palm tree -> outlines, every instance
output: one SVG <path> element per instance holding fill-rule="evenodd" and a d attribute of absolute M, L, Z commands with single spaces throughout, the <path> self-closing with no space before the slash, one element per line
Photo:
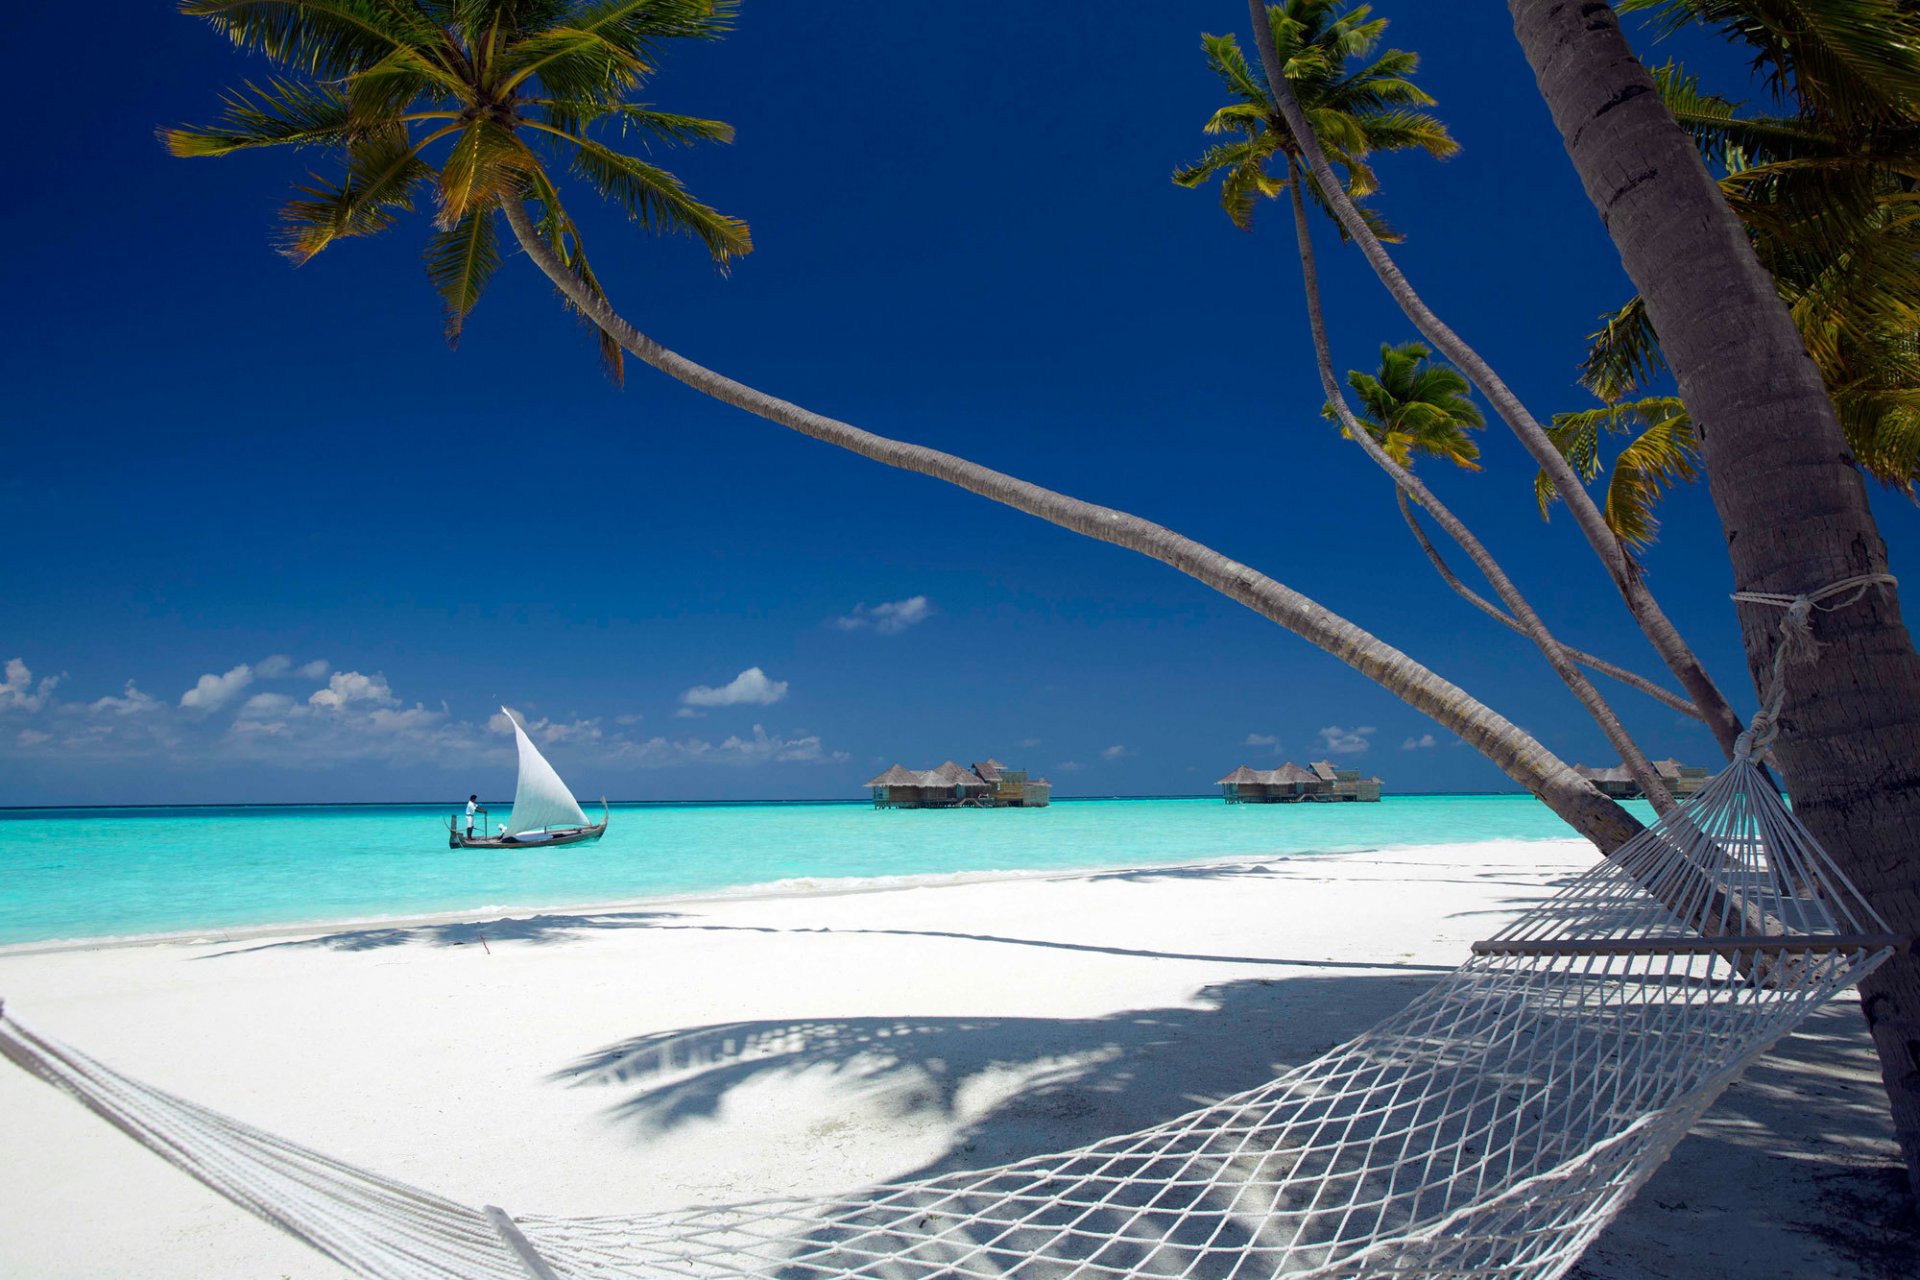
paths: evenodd
<path fill-rule="evenodd" d="M 1272 36 L 1291 88 L 1334 165 L 1344 173 L 1343 188 L 1355 202 L 1377 190 L 1379 181 L 1367 160 L 1375 153 L 1417 149 L 1441 159 L 1459 149 L 1440 120 L 1422 110 L 1435 101 L 1411 82 L 1419 58 L 1411 52 L 1391 49 L 1374 56 L 1388 20 L 1370 17 L 1370 5 L 1337 12 L 1345 0 L 1289 0 L 1268 10 Z M 1194 188 L 1220 176 L 1222 206 L 1236 226 L 1249 231 L 1258 197 L 1277 198 L 1303 179 L 1299 145 L 1277 111 L 1263 71 L 1249 65 L 1234 36 L 1202 34 L 1202 46 L 1208 62 L 1234 100 L 1216 111 L 1202 127 L 1209 135 L 1233 135 L 1232 140 L 1211 146 L 1195 163 L 1176 170 L 1173 181 Z M 1360 206 L 1375 234 L 1392 241 L 1400 238 L 1375 212 Z M 1325 194 L 1310 180 L 1307 191 L 1332 216 Z"/>
<path fill-rule="evenodd" d="M 1575 166 L 1660 337 L 1662 354 L 1693 417 L 1736 585 L 1743 591 L 1800 595 L 1854 575 L 1887 573 L 1887 552 L 1819 366 L 1809 357 L 1793 315 L 1686 131 L 1672 118 L 1606 5 L 1509 0 L 1517 37 Z M 1788 672 L 1775 750 L 1797 813 L 1898 935 L 1920 937 L 1920 657 L 1901 615 L 1897 587 L 1886 583 L 1849 606 L 1815 615 L 1821 659 Z M 1913 1190 L 1920 1196 L 1920 956 L 1905 949 L 1861 981 L 1860 990 Z M 1828 15 L 1847 38 L 1815 63 L 1824 79 L 1838 79 L 1846 54 L 1888 38 L 1905 0 L 1815 0 L 1790 6 L 1801 13 Z M 1757 685 L 1767 681 L 1782 635 L 1779 609 L 1747 602 L 1739 611 L 1745 650 Z M 1711 12 L 1729 18 L 1787 6 L 1714 0 Z M 1837 111 L 1854 113 L 1873 93 L 1841 96 Z"/>
<path fill-rule="evenodd" d="M 577 229 L 560 201 L 563 176 L 578 178 L 652 231 L 690 233 L 722 266 L 751 247 L 745 225 L 701 205 L 669 172 L 614 149 L 598 132 L 612 124 L 663 142 L 725 141 L 727 126 L 628 102 L 670 40 L 711 38 L 727 29 L 732 0 L 182 0 L 182 12 L 205 18 L 238 45 L 278 61 L 289 74 L 231 94 L 216 126 L 163 131 L 175 154 L 204 157 L 269 146 L 325 149 L 341 161 L 338 179 L 302 188 L 283 213 L 285 250 L 305 260 L 342 237 L 378 233 L 430 196 L 437 209 L 427 268 L 446 300 L 453 337 L 500 260 L 494 216 L 502 217 L 527 257 L 595 329 L 615 370 L 622 351 L 715 399 L 890 466 L 932 476 L 1076 532 L 1156 558 L 1246 605 L 1355 668 L 1477 749 L 1604 850 L 1614 850 L 1641 826 L 1524 731 L 1404 653 L 1266 575 L 1141 517 L 1067 496 L 940 451 L 880 436 L 751 388 L 663 347 L 615 312 L 586 260 Z"/>
<path fill-rule="evenodd" d="M 1415 454 L 1443 458 L 1466 470 L 1479 470 L 1478 447 L 1469 432 L 1483 428 L 1486 422 L 1469 397 L 1470 384 L 1455 368 L 1431 360 L 1432 350 L 1416 341 L 1398 345 L 1382 344 L 1378 373 L 1349 370 L 1348 383 L 1360 405 L 1356 415 L 1391 459 L 1403 467 L 1411 468 Z M 1337 421 L 1338 411 L 1329 403 L 1322 411 L 1324 417 Z"/>
<path fill-rule="evenodd" d="M 1912 496 L 1920 473 L 1920 222 L 1911 213 L 1920 189 L 1920 116 L 1911 100 L 1874 95 L 1866 105 L 1856 101 L 1861 83 L 1872 89 L 1907 72 L 1920 38 L 1920 15 L 1904 9 L 1887 14 L 1885 30 L 1906 37 L 1872 42 L 1852 62 L 1853 76 L 1809 76 L 1802 69 L 1821 45 L 1805 40 L 1761 42 L 1772 28 L 1760 23 L 1753 34 L 1763 56 L 1780 58 L 1770 78 L 1799 105 L 1793 115 L 1742 115 L 1733 102 L 1705 91 L 1675 63 L 1653 70 L 1654 81 L 1671 115 L 1694 139 L 1792 314 L 1807 349 L 1819 366 L 1854 457 L 1871 476 Z M 1644 303 L 1637 297 L 1606 317 L 1591 338 L 1581 381 L 1610 405 L 1629 397 L 1665 369 Z M 1700 5 L 1668 5 L 1674 18 L 1699 9 Z"/>
<path fill-rule="evenodd" d="M 1483 358 L 1431 310 L 1400 271 L 1373 228 L 1371 215 L 1356 204 L 1334 171 L 1328 150 L 1322 146 L 1304 106 L 1294 97 L 1281 50 L 1285 34 L 1266 0 L 1247 0 L 1264 83 L 1296 149 L 1301 167 L 1313 180 L 1313 186 L 1417 330 L 1471 380 L 1555 484 L 1566 501 L 1579 529 L 1599 558 L 1642 631 L 1687 692 L 1721 747 L 1730 754 L 1743 726 L 1702 665 L 1665 614 L 1566 461 L 1554 447 L 1546 431 Z M 1322 356 L 1322 379 L 1331 399 L 1337 399 L 1329 362 Z M 1302 238 L 1303 264 L 1312 250 Z M 1310 297 L 1310 316 L 1317 303 Z"/>
<path fill-rule="evenodd" d="M 1217 174 L 1222 178 L 1222 205 L 1235 224 L 1249 230 L 1255 194 L 1290 196 L 1310 326 L 1329 413 L 1395 483 L 1406 517 L 1445 579 L 1457 584 L 1422 537 L 1406 501 L 1417 503 L 1464 550 L 1512 614 L 1494 613 L 1528 636 L 1613 745 L 1643 792 L 1661 813 L 1673 804 L 1664 782 L 1566 647 L 1559 644 L 1484 546 L 1352 413 L 1334 378 L 1303 190 L 1328 212 L 1351 211 L 1357 233 L 1374 242 L 1392 234 L 1377 214 L 1358 205 L 1354 196 L 1374 191 L 1378 184 L 1365 159 L 1376 150 L 1421 147 L 1438 156 L 1450 154 L 1456 147 L 1438 120 L 1415 109 L 1433 102 L 1408 79 L 1417 65 L 1416 56 L 1398 49 L 1373 57 L 1387 23 L 1364 6 L 1339 14 L 1337 0 L 1293 0 L 1265 7 L 1256 1 L 1254 11 L 1264 66 L 1257 71 L 1246 63 L 1233 37 L 1202 36 L 1207 61 L 1235 98 L 1204 125 L 1207 133 L 1237 132 L 1237 140 L 1210 148 L 1198 163 L 1175 172 L 1175 183 L 1192 187 Z M 1307 172 L 1304 147 L 1324 137 L 1330 140 L 1313 175 Z M 1295 95 L 1299 120 L 1283 117 L 1278 99 Z M 1344 179 L 1334 176 L 1329 161 L 1345 170 Z M 1284 95 L 1275 95 L 1273 80 L 1286 85 Z M 1277 161 L 1280 175 L 1267 171 Z"/>

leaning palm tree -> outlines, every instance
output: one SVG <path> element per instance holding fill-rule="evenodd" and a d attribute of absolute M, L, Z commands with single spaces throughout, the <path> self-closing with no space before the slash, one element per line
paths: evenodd
<path fill-rule="evenodd" d="M 1290 59 L 1282 50 L 1289 38 L 1283 6 L 1247 0 L 1259 63 L 1276 115 L 1287 131 L 1303 172 L 1311 177 L 1313 189 L 1420 333 L 1467 376 L 1550 477 L 1641 630 L 1686 691 L 1718 742 L 1730 755 L 1743 726 L 1699 660 L 1665 614 L 1564 457 L 1557 452 L 1546 431 L 1482 356 L 1434 313 L 1394 263 L 1375 227 L 1378 218 L 1355 201 L 1334 167 L 1341 139 L 1323 140 L 1302 102 L 1296 98 L 1287 70 Z M 1321 364 L 1322 381 L 1330 399 L 1339 400 L 1312 290 L 1308 300 Z M 1310 243 L 1301 237 L 1303 265 L 1311 275 Z M 1296 226 L 1304 226 L 1296 193 Z"/>
<path fill-rule="evenodd" d="M 610 360 L 623 352 L 724 403 L 893 467 L 934 477 L 1092 538 L 1147 554 L 1239 601 L 1338 658 L 1464 739 L 1605 851 L 1614 850 L 1641 826 L 1522 729 L 1405 654 L 1306 597 L 1211 548 L 1138 516 L 1072 498 L 946 453 L 868 432 L 741 384 L 660 345 L 615 311 L 587 262 L 577 229 L 562 203 L 563 182 L 581 181 L 653 231 L 690 233 L 722 266 L 751 247 L 745 225 L 701 205 L 668 171 L 617 150 L 603 135 L 612 126 L 666 142 L 725 141 L 727 127 L 631 102 L 669 40 L 712 38 L 727 29 L 729 0 L 185 0 L 181 9 L 285 67 L 288 75 L 230 94 L 224 116 L 213 126 L 163 131 L 175 154 L 205 157 L 270 146 L 319 148 L 336 155 L 339 175 L 301 190 L 283 213 L 286 250 L 304 261 L 341 239 L 384 231 L 425 200 L 436 206 L 427 269 L 446 299 L 453 336 L 499 263 L 498 216 L 527 256 L 597 333 Z"/>
<path fill-rule="evenodd" d="M 1616 749 L 1646 796 L 1663 812 L 1673 803 L 1664 783 L 1609 705 L 1580 669 L 1582 657 L 1559 643 L 1477 537 L 1407 469 L 1408 455 L 1397 457 L 1352 411 L 1336 383 L 1325 327 L 1305 195 L 1338 220 L 1337 208 L 1355 211 L 1361 234 L 1375 242 L 1395 235 L 1379 216 L 1355 199 L 1378 188 L 1367 160 L 1375 151 L 1417 148 L 1443 158 L 1457 148 L 1439 120 L 1417 109 L 1434 101 L 1410 81 L 1418 57 L 1401 49 L 1375 55 L 1387 24 L 1363 5 L 1341 13 L 1342 0 L 1288 0 L 1282 4 L 1255 6 L 1264 65 L 1250 67 L 1232 36 L 1202 35 L 1207 63 L 1236 99 L 1207 120 L 1206 133 L 1237 133 L 1235 140 L 1213 146 L 1194 164 L 1174 172 L 1175 184 L 1191 187 L 1220 176 L 1223 208 L 1236 225 L 1249 230 L 1256 195 L 1290 197 L 1312 338 L 1329 413 L 1394 482 L 1409 525 L 1445 580 L 1471 602 L 1488 607 L 1450 575 L 1421 532 L 1406 502 L 1418 504 L 1462 548 L 1511 613 L 1487 610 L 1528 636 Z M 1283 81 L 1303 119 L 1289 122 L 1268 77 Z M 1317 139 L 1322 149 L 1321 172 L 1309 174 L 1304 147 Z"/>

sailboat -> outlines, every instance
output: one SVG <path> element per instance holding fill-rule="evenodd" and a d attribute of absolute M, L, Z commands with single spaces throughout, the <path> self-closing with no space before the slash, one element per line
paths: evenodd
<path fill-rule="evenodd" d="M 504 706 L 500 709 L 512 724 L 518 747 L 518 775 L 512 813 L 498 834 L 486 834 L 486 809 L 477 810 L 478 824 L 474 835 L 469 836 L 461 826 L 461 814 L 449 818 L 449 848 L 512 848 L 569 844 L 600 839 L 607 829 L 610 813 L 604 796 L 602 821 L 592 825 L 574 796 L 529 737 L 516 714 Z"/>

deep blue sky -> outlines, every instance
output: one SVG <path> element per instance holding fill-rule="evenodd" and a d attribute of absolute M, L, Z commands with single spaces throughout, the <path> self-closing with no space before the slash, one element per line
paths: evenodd
<path fill-rule="evenodd" d="M 294 268 L 270 251 L 273 212 L 310 157 L 268 153 L 189 163 L 163 154 L 154 126 L 212 118 L 219 88 L 269 71 L 193 20 L 134 5 L 89 38 L 86 92 L 59 58 L 22 62 L 15 99 L 42 105 L 13 136 L 0 282 L 5 298 L 0 658 L 25 664 L 0 691 L 0 804 L 393 799 L 508 792 L 512 768 L 486 720 L 498 702 L 567 725 L 549 754 L 582 794 L 638 798 L 849 797 L 881 765 L 997 756 L 1053 776 L 1060 794 L 1195 792 L 1235 765 L 1321 757 L 1322 730 L 1371 730 L 1353 760 L 1401 790 L 1503 789 L 1507 779 L 1430 723 L 1319 651 L 1163 566 L 796 436 L 700 398 L 636 364 L 623 391 L 601 378 L 590 342 L 524 260 L 511 257 L 453 352 L 420 267 L 425 217 Z M 1221 94 L 1197 52 L 1200 31 L 1244 29 L 1242 5 L 778 5 L 749 2 L 731 39 L 672 52 L 648 99 L 736 124 L 739 142 L 668 160 L 701 196 L 751 221 L 757 251 L 722 278 L 687 240 L 654 240 L 577 194 L 599 275 L 631 319 L 687 354 L 800 403 L 1162 521 L 1270 573 L 1425 660 L 1574 759 L 1603 760 L 1605 745 L 1532 650 L 1449 595 L 1410 545 L 1382 477 L 1322 420 L 1283 209 L 1269 206 L 1251 237 L 1231 229 L 1213 197 L 1169 184 Z M 1383 208 L 1410 237 L 1399 258 L 1428 298 L 1542 414 L 1587 403 L 1572 373 L 1594 317 L 1630 292 L 1551 128 L 1500 6 L 1387 3 L 1391 43 L 1423 53 L 1422 78 L 1464 148 L 1453 161 L 1386 160 Z M 1531 504 L 1532 465 L 1496 423 L 1479 476 L 1427 469 L 1567 640 L 1651 670 L 1655 663 L 1566 519 L 1543 526 Z M 1703 488 L 1678 496 L 1649 564 L 1655 591 L 1742 707 L 1749 703 L 1717 528 Z M 1360 262 L 1323 235 L 1323 279 L 1341 368 L 1371 365 L 1379 342 L 1415 336 Z M 1710 759 L 1706 734 L 1635 694 L 1606 689 L 1654 754 Z M 724 686 L 751 667 L 787 687 L 778 702 L 683 709 L 687 689 Z M 13 16 L 20 48 L 66 39 L 58 8 L 30 5 Z M 1877 498 L 1897 563 L 1920 531 L 1910 504 Z M 854 609 L 917 597 L 927 616 L 890 634 Z M 1746 91 L 1740 59 L 1700 40 L 1718 88 Z M 181 706 L 198 679 L 250 669 Z"/>

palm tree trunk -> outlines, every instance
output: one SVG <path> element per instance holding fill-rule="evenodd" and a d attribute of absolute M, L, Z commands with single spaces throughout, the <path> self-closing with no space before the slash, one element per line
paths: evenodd
<path fill-rule="evenodd" d="M 1475 608 L 1510 630 L 1526 635 L 1526 630 L 1520 622 L 1467 587 L 1452 571 L 1420 525 L 1406 492 L 1403 488 L 1396 495 L 1401 514 L 1417 543 L 1443 581 L 1460 597 Z M 1683 698 L 1632 671 L 1590 653 L 1562 645 L 1563 651 L 1576 663 L 1625 684 L 1672 709 L 1697 720 L 1702 718 L 1697 708 Z"/>
<path fill-rule="evenodd" d="M 522 248 L 572 305 L 635 357 L 704 394 L 804 434 L 893 467 L 931 476 L 1089 537 L 1146 554 L 1233 598 L 1344 662 L 1462 738 L 1545 803 L 1604 852 L 1611 852 L 1640 829 L 1640 823 L 1521 729 L 1397 649 L 1286 586 L 1195 541 L 1137 516 L 1069 497 L 944 452 L 880 436 L 763 393 L 691 361 L 643 335 L 580 281 L 542 238 L 517 200 L 501 205 Z"/>
<path fill-rule="evenodd" d="M 1855 575 L 1887 572 L 1886 550 L 1818 369 L 1807 353 L 1784 303 L 1685 132 L 1673 122 L 1606 3 L 1510 0 L 1515 30 L 1570 155 L 1649 313 L 1703 445 L 1711 494 L 1721 520 L 1736 584 L 1743 591 L 1802 594 Z M 1819 661 L 1788 669 L 1777 757 L 1799 815 L 1898 935 L 1920 938 L 1920 664 L 1891 586 L 1816 617 Z M 1914 1193 L 1920 1197 L 1920 959 L 1909 948 L 1862 981 L 1861 993 Z M 1755 682 L 1764 682 L 1780 637 L 1780 610 L 1749 604 L 1737 611 Z"/>
<path fill-rule="evenodd" d="M 1347 434 L 1394 481 L 1399 491 L 1416 499 L 1466 553 L 1513 614 L 1518 623 L 1616 749 L 1644 795 L 1661 815 L 1671 811 L 1675 804 L 1662 779 L 1604 699 L 1548 631 L 1544 623 L 1480 541 L 1418 478 L 1390 457 L 1350 410 L 1336 377 L 1325 323 L 1309 220 L 1301 188 L 1304 178 L 1295 160 L 1288 159 L 1288 183 L 1313 344 L 1322 387 Z"/>
<path fill-rule="evenodd" d="M 1535 419 L 1484 359 L 1436 316 L 1413 289 L 1364 220 L 1329 165 L 1309 123 L 1289 89 L 1274 43 L 1264 0 L 1249 0 L 1256 42 L 1270 90 L 1331 208 L 1398 304 L 1420 332 L 1474 383 L 1557 487 L 1575 521 L 1606 568 L 1636 622 L 1704 716 L 1706 723 L 1729 758 L 1742 724 L 1699 661 L 1660 608 L 1586 490 Z"/>

